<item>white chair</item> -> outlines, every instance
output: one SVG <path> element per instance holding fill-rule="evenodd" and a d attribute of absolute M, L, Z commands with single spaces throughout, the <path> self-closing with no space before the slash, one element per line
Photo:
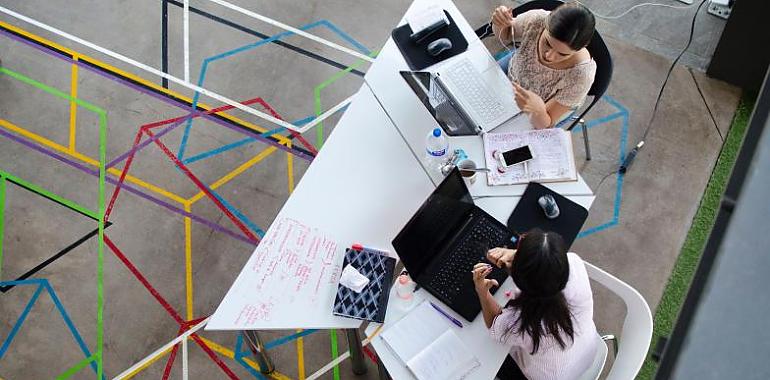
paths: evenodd
<path fill-rule="evenodd" d="M 593 365 L 580 379 L 597 379 L 603 369 L 607 353 L 607 348 L 604 342 L 611 340 L 614 344 L 614 362 L 607 377 L 608 380 L 633 380 L 641 368 L 646 357 L 652 337 L 653 327 L 652 315 L 649 306 L 639 292 L 621 280 L 591 264 L 584 262 L 589 278 L 599 283 L 617 295 L 624 301 L 627 310 L 619 340 L 610 334 L 600 337 L 602 341 Z"/>
<path fill-rule="evenodd" d="M 603 370 L 606 360 L 608 352 L 608 348 L 605 342 L 605 340 L 610 338 L 614 340 L 614 337 L 610 335 L 606 336 L 601 336 L 597 334 L 596 339 L 599 341 L 597 345 L 597 351 L 593 362 L 589 369 L 584 372 L 577 380 L 597 380 L 601 374 Z"/>

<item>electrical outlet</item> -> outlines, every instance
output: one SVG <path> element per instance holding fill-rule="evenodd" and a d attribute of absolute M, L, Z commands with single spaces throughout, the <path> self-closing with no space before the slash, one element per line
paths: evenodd
<path fill-rule="evenodd" d="M 711 14 L 724 19 L 728 19 L 730 15 L 732 7 L 733 1 L 731 0 L 710 0 L 707 11 Z"/>

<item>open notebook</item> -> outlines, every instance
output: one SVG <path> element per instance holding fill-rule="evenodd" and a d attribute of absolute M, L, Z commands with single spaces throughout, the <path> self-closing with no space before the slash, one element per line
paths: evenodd
<path fill-rule="evenodd" d="M 419 380 L 456 380 L 463 379 L 481 365 L 479 361 L 453 331 L 454 327 L 426 301 L 416 307 L 392 326 L 382 333 L 382 337 L 386 344 L 395 354 Z"/>
<path fill-rule="evenodd" d="M 550 128 L 550 129 L 522 131 L 499 133 L 488 133 L 483 135 L 486 167 L 492 169 L 487 175 L 488 185 L 503 185 L 520 184 L 532 182 L 544 182 L 577 181 L 577 176 L 571 136 L 569 132 L 559 128 Z M 497 171 L 499 165 L 494 156 L 495 151 L 508 151 L 525 145 L 529 145 L 533 155 L 533 159 L 524 163 L 511 166 L 504 172 Z"/>

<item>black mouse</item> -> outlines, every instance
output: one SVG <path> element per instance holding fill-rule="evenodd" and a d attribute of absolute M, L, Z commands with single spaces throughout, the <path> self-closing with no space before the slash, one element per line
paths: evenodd
<path fill-rule="evenodd" d="M 427 52 L 432 56 L 436 56 L 447 50 L 452 48 L 452 42 L 447 38 L 440 38 L 433 41 L 427 45 Z"/>

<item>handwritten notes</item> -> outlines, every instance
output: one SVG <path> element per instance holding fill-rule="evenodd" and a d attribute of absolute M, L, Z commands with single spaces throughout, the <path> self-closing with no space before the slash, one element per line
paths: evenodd
<path fill-rule="evenodd" d="M 324 319 L 329 319 L 341 269 L 344 250 L 333 240 L 317 229 L 290 218 L 283 218 L 275 222 L 254 252 L 213 316 L 207 329 L 246 329 L 308 327 L 301 320 L 315 313 Z"/>
<path fill-rule="evenodd" d="M 577 177 L 570 133 L 561 129 L 551 128 L 552 129 L 521 131 L 502 133 L 488 133 L 483 136 L 485 151 L 485 161 L 488 168 L 493 169 L 487 175 L 489 186 L 527 183 L 531 181 L 539 182 L 576 181 Z M 511 166 L 503 172 L 496 169 L 500 166 L 494 155 L 495 151 L 503 152 L 520 147 L 529 145 L 533 155 L 533 159 L 524 163 Z"/>

